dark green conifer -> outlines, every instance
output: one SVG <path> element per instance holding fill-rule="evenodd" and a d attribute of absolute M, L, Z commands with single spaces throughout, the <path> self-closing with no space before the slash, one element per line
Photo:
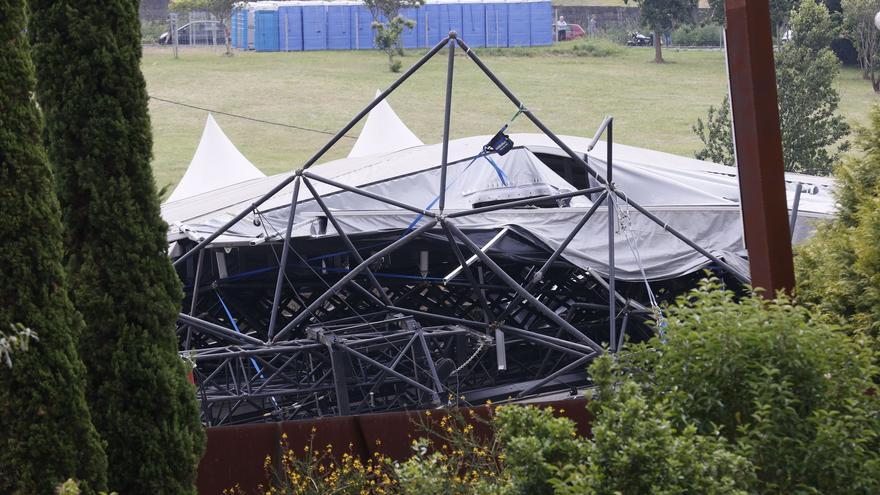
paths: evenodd
<path fill-rule="evenodd" d="M 91 421 L 85 398 L 85 370 L 76 348 L 76 341 L 83 325 L 68 296 L 62 262 L 62 228 L 54 181 L 42 144 L 40 116 L 32 95 L 35 83 L 26 32 L 26 2 L 22 0 L 0 0 L 0 210 L 3 216 L 0 227 L 0 333 L 11 333 L 13 324 L 22 324 L 36 332 L 39 340 L 32 341 L 27 350 L 13 354 L 12 368 L 0 364 L 0 494 L 53 494 L 55 486 L 69 478 L 79 479 L 86 493 L 106 488 L 107 460 L 98 435 Z"/>
<path fill-rule="evenodd" d="M 46 140 L 50 160 L 58 176 L 73 301 L 84 317 L 87 325 L 79 344 L 88 374 L 87 396 L 96 427 L 107 444 L 110 487 L 126 495 L 193 494 L 197 465 L 205 443 L 193 386 L 187 383 L 185 365 L 176 352 L 175 321 L 182 297 L 180 282 L 166 255 L 166 225 L 160 218 L 159 202 L 150 166 L 152 144 L 145 83 L 140 70 L 141 52 L 137 1 L 116 0 L 33 0 L 30 31 L 34 41 L 38 99 L 46 115 Z"/>

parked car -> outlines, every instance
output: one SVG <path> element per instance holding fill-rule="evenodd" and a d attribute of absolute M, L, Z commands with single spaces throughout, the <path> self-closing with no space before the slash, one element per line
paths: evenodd
<path fill-rule="evenodd" d="M 568 24 L 568 31 L 566 39 L 569 40 L 578 39 L 584 37 L 586 33 L 584 29 L 578 24 Z"/>
<path fill-rule="evenodd" d="M 203 21 L 195 21 L 180 26 L 177 30 L 179 45 L 200 45 L 225 44 L 225 31 L 223 26 L 219 21 L 211 20 L 205 20 Z M 173 40 L 170 35 L 170 32 L 164 32 L 157 40 L 159 44 L 172 44 Z"/>
<path fill-rule="evenodd" d="M 630 33 L 630 39 L 626 41 L 628 46 L 653 46 L 654 40 L 653 32 L 646 35 L 636 32 L 638 31 Z"/>

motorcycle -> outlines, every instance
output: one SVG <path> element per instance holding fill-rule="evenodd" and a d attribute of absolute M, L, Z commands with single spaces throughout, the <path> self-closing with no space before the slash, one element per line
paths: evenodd
<path fill-rule="evenodd" d="M 628 46 L 653 46 L 654 40 L 652 32 L 647 35 L 642 34 L 637 31 L 630 33 L 630 39 L 626 41 Z"/>

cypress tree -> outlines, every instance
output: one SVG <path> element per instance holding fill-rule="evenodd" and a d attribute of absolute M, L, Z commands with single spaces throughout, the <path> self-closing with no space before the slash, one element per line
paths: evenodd
<path fill-rule="evenodd" d="M 86 493 L 106 489 L 107 460 L 99 437 L 91 421 L 85 398 L 85 369 L 76 349 L 76 340 L 84 325 L 68 296 L 62 262 L 62 228 L 54 181 L 42 144 L 40 115 L 32 96 L 35 80 L 26 37 L 26 5 L 24 0 L 0 0 L 0 212 L 4 213 L 0 226 L 0 332 L 9 332 L 13 324 L 23 324 L 38 333 L 38 340 L 30 342 L 28 350 L 14 353 L 12 368 L 0 367 L 0 494 L 53 494 L 55 486 L 69 478 L 79 479 Z"/>
<path fill-rule="evenodd" d="M 87 323 L 79 345 L 87 370 L 87 396 L 95 424 L 106 443 L 109 462 L 108 479 L 111 488 L 127 495 L 194 494 L 195 475 L 204 442 L 194 388 L 187 380 L 184 362 L 178 357 L 174 323 L 183 297 L 179 280 L 167 256 L 166 225 L 160 218 L 159 202 L 150 166 L 152 143 L 145 82 L 140 71 L 141 50 L 137 1 L 111 0 L 32 0 L 31 32 L 38 78 L 36 95 L 46 115 L 46 139 L 49 157 L 59 179 L 59 193 L 66 230 L 66 244 L 73 301 Z"/>

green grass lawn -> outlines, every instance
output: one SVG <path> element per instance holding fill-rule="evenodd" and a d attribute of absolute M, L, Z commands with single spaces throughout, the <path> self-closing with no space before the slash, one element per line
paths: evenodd
<path fill-rule="evenodd" d="M 602 58 L 553 55 L 523 56 L 485 56 L 485 63 L 556 133 L 591 136 L 606 113 L 615 116 L 615 140 L 622 143 L 690 156 L 701 146 L 691 129 L 697 118 L 705 115 L 709 105 L 718 105 L 726 92 L 725 73 L 721 51 L 666 51 L 667 65 L 652 64 L 653 48 L 622 49 L 618 55 Z M 150 95 L 246 116 L 335 132 L 396 77 L 387 70 L 383 54 L 373 52 L 238 53 L 230 59 L 213 50 L 181 50 L 181 58 L 175 61 L 167 49 L 147 48 L 142 63 Z M 279 127 L 218 115 L 216 120 L 243 154 L 267 174 L 296 169 L 330 138 L 326 135 Z M 453 137 L 495 133 L 512 115 L 516 109 L 467 58 L 460 56 L 456 58 L 452 127 Z M 154 169 L 158 187 L 175 184 L 183 174 L 199 141 L 206 113 L 152 100 L 150 106 L 154 137 Z M 442 135 L 446 56 L 441 53 L 390 97 L 390 103 L 406 124 L 426 143 L 438 142 Z M 856 69 L 845 69 L 839 80 L 842 113 L 852 122 L 865 122 L 871 104 L 880 101 Z M 354 141 L 344 138 L 326 158 L 345 157 Z M 535 132 L 534 126 L 523 118 L 516 120 L 511 132 Z M 416 51 L 403 59 L 405 68 L 416 61 Z"/>

